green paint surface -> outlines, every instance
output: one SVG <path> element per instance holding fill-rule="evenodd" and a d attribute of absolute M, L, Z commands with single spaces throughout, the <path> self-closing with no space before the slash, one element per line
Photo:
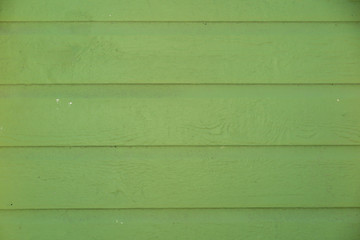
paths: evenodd
<path fill-rule="evenodd" d="M 0 88 L 0 111 L 7 114 L 0 114 L 1 129 L 0 136 L 1 146 L 115 146 L 202 145 L 269 145 L 358 145 L 360 141 L 360 113 L 359 109 L 360 95 L 360 86 L 356 85 L 239 85 L 43 85 L 25 86 L 21 85 L 7 85 Z"/>
<path fill-rule="evenodd" d="M 109 83 L 164 83 L 168 84 L 181 83 L 198 84 L 215 83 L 219 84 L 230 83 L 264 84 L 275 83 L 287 84 L 308 83 L 360 83 L 360 23 L 354 23 L 282 23 L 198 23 L 114 23 L 102 22 L 99 23 L 0 23 L 0 52 L 5 60 L 0 62 L 0 75 L 2 83 L 11 84 L 49 84 L 53 83 L 70 84 Z"/>
<path fill-rule="evenodd" d="M 62 148 L 8 148 L 0 149 L 0 188 L 3 195 L 0 200 L 0 209 L 60 209 L 74 208 L 81 209 L 102 208 L 246 208 L 292 207 L 296 208 L 313 207 L 360 207 L 360 174 L 360 151 L 359 147 L 283 147 L 176 147 Z"/>
<path fill-rule="evenodd" d="M 1 0 L 0 5 L 0 240 L 113 239 L 136 240 L 175 239 L 320 240 L 360 240 L 360 0 L 272 0 L 234 0 L 216 1 L 194 0 L 173 1 L 165 0 L 101 0 L 87 1 Z"/>
<path fill-rule="evenodd" d="M 91 1 L 85 0 L 79 0 L 75 1 L 69 0 L 26 0 L 2 0 L 0 5 L 1 9 L 0 16 L 0 20 L 5 21 L 360 21 L 360 2 L 357 0 L 319 0 L 315 1 L 311 0 L 274 0 L 270 1 L 264 0 L 218 0 L 214 1 L 202 0 L 136 0 L 132 1 L 122 0 L 95 0 Z"/>
<path fill-rule="evenodd" d="M 351 240 L 358 240 L 360 235 L 360 209 L 190 209 L 176 210 L 172 209 L 152 210 L 148 209 L 140 210 L 99 210 L 77 211 L 68 210 L 16 211 L 4 211 L 0 216 L 0 223 L 2 227 L 0 238 L 9 240 L 30 239 L 52 239 L 56 240 L 71 239 L 77 240 L 100 239 L 106 240 L 117 239 L 143 239 L 151 240 L 188 239 L 192 240 L 205 239 L 215 240 L 222 239 L 230 240 L 235 239 L 300 240 L 306 239 L 311 240 L 325 239 L 330 240 L 346 239 Z"/>

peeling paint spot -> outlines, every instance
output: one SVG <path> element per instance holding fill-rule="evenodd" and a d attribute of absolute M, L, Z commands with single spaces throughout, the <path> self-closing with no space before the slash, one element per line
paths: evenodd
<path fill-rule="evenodd" d="M 59 103 L 60 99 L 57 98 L 56 101 L 56 103 Z"/>
<path fill-rule="evenodd" d="M 338 102 L 341 100 L 339 99 L 335 100 Z"/>
<path fill-rule="evenodd" d="M 72 105 L 72 102 L 69 102 L 69 105 Z"/>

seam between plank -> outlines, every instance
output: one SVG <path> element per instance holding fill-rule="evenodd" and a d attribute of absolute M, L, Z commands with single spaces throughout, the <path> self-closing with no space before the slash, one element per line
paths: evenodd
<path fill-rule="evenodd" d="M 124 20 L 112 21 L 101 20 L 97 21 L 92 21 L 88 20 L 78 21 L 74 20 L 74 21 L 61 20 L 49 21 L 9 21 L 3 20 L 5 21 L 0 21 L 0 24 L 7 23 L 123 23 L 127 24 L 131 23 L 135 24 L 140 23 L 140 24 L 145 23 L 150 23 L 148 24 L 154 23 L 175 24 L 179 23 L 200 24 L 215 24 L 213 23 L 220 24 L 235 23 L 241 24 L 245 23 L 254 24 L 266 24 L 283 23 L 298 24 L 309 23 L 332 24 L 336 23 L 347 24 L 360 23 L 360 21 L 345 21 L 347 20 L 339 21 L 214 21 L 208 20 L 186 21 L 170 21 L 172 20 L 166 21 L 152 21 L 140 20 L 128 21 Z"/>
<path fill-rule="evenodd" d="M 3 87 L 25 86 L 23 87 L 30 86 L 360 86 L 360 83 L 49 83 L 19 84 L 1 84 L 0 82 L 0 87 L 5 86 Z"/>
<path fill-rule="evenodd" d="M 232 207 L 228 207 L 217 208 L 219 207 L 211 208 L 192 207 L 190 208 L 173 208 L 168 208 L 30 208 L 8 209 L 0 209 L 0 211 L 70 211 L 103 211 L 126 210 L 321 210 L 342 209 L 360 209 L 360 207 Z"/>
<path fill-rule="evenodd" d="M 228 148 L 255 147 L 265 147 L 269 148 L 274 147 L 360 147 L 360 145 L 354 145 L 356 144 L 352 145 L 92 145 L 85 145 L 73 146 L 69 145 L 59 146 L 53 145 L 55 146 L 49 145 L 39 146 L 33 145 L 35 146 L 0 146 L 0 150 L 2 148 L 225 148 L 230 147 Z"/>

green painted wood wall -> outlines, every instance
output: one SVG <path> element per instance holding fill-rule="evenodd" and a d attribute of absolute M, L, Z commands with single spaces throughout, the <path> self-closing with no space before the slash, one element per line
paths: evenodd
<path fill-rule="evenodd" d="M 360 240 L 360 0 L 214 0 L 134 0 L 76 0 L 0 0 L 0 240 L 87 240 L 92 239 L 153 240 L 158 239 L 203 240 Z"/>

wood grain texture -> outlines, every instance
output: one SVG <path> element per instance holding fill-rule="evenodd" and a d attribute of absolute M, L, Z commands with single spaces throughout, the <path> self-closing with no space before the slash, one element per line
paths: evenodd
<path fill-rule="evenodd" d="M 289 84 L 306 83 L 360 83 L 360 23 L 337 24 L 333 23 L 286 23 L 282 24 L 274 23 L 211 23 L 207 24 L 199 23 L 19 23 L 1 23 L 0 28 L 0 83 L 4 84 L 99 83 L 246 83 L 285 83 Z"/>
<path fill-rule="evenodd" d="M 0 239 L 13 240 L 26 240 L 31 239 L 46 240 L 50 239 L 57 240 L 79 240 L 98 239 L 107 240 L 116 239 L 161 240 L 175 239 L 180 240 L 200 240 L 204 239 L 211 240 L 256 239 L 279 240 L 317 240 L 321 239 L 332 240 L 358 240 L 360 235 L 360 209 L 319 209 L 267 210 L 261 209 L 253 210 L 239 209 L 225 210 L 123 210 L 101 211 L 0 211 Z"/>
<path fill-rule="evenodd" d="M 360 207 L 360 160 L 360 147 L 179 147 L 135 147 L 131 148 L 0 148 L 0 209 L 107 208 L 232 208 L 255 207 L 265 208 L 278 207 Z"/>
<path fill-rule="evenodd" d="M 360 102 L 360 85 L 324 86 L 260 86 L 190 85 L 146 85 L 38 86 L 13 86 L 0 87 L 0 146 L 91 146 L 176 145 L 360 145 L 360 112 L 358 106 Z"/>
<path fill-rule="evenodd" d="M 358 0 L 319 0 L 315 1 L 309 0 L 289 0 L 285 1 L 281 0 L 274 0 L 270 1 L 262 0 L 244 0 L 240 1 L 236 0 L 211 1 L 201 0 L 184 0 L 180 1 L 158 0 L 139 0 L 135 1 L 117 0 L 97 0 L 93 1 L 81 0 L 74 1 L 68 0 L 57 1 L 53 0 L 2 0 L 0 4 L 0 20 L 3 21 L 360 21 L 360 4 Z"/>
<path fill-rule="evenodd" d="M 138 240 L 173 239 L 330 240 L 358 240 L 360 236 L 360 112 L 358 108 L 360 101 L 360 0 L 228 0 L 222 1 L 188 0 L 177 1 L 161 0 L 98 0 L 90 1 L 0 0 L 0 240 L 46 240 L 131 239 Z"/>

